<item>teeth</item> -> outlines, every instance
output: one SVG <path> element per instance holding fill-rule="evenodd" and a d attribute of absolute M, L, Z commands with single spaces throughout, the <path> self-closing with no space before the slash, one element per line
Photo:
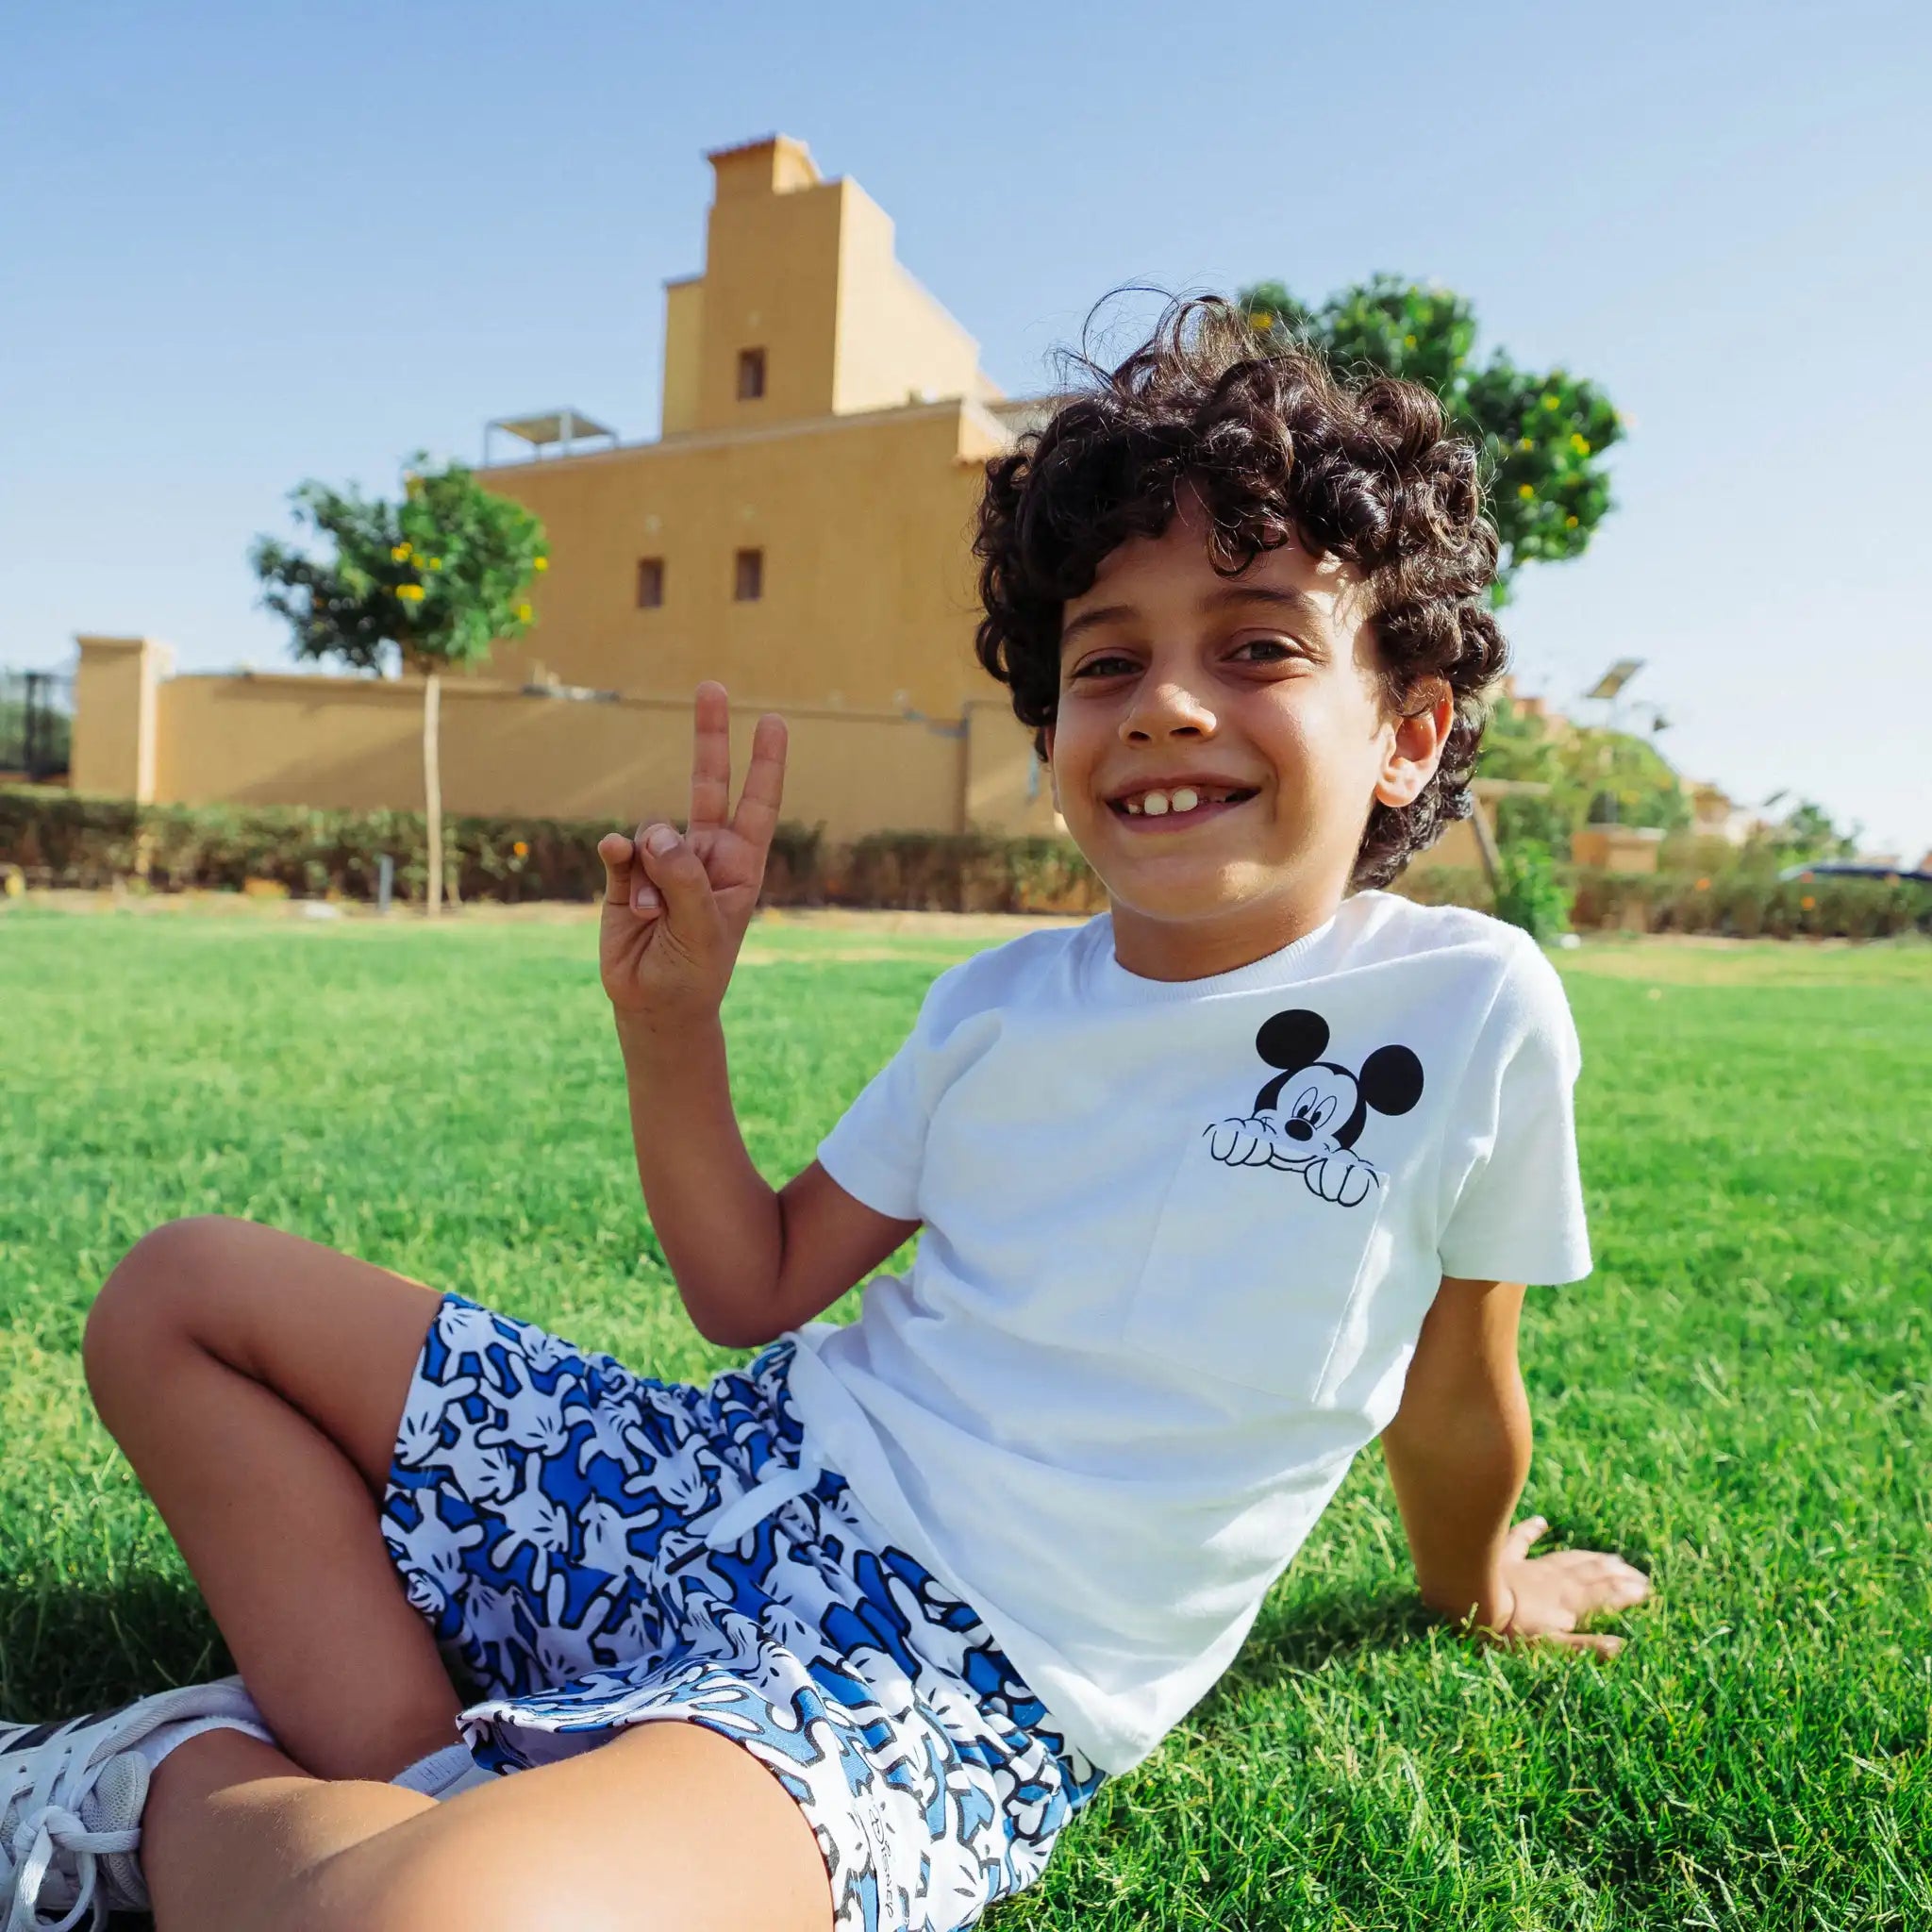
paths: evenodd
<path fill-rule="evenodd" d="M 1179 786 L 1170 791 L 1152 790 L 1124 799 L 1122 803 L 1126 814 L 1158 816 L 1191 811 L 1203 804 L 1226 804 L 1232 801 L 1234 793 L 1230 788 L 1210 788 L 1204 791 L 1189 786 Z"/>

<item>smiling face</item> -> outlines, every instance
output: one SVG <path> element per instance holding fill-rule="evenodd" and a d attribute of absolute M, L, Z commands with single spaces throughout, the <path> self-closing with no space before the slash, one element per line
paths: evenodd
<path fill-rule="evenodd" d="M 1125 969 L 1163 980 L 1205 976 L 1258 958 L 1326 921 L 1345 892 L 1372 804 L 1408 805 L 1432 774 L 1453 715 L 1446 688 L 1431 708 L 1406 718 L 1390 708 L 1360 582 L 1351 567 L 1291 543 L 1259 555 L 1236 577 L 1220 575 L 1208 557 L 1207 522 L 1187 490 L 1159 538 L 1134 537 L 1103 558 L 1091 588 L 1063 606 L 1058 716 L 1046 738 L 1057 797 L 1068 830 L 1111 896 L 1116 957 Z"/>
<path fill-rule="evenodd" d="M 1275 1152 L 1274 1164 L 1293 1168 L 1334 1154 L 1357 1139 L 1364 1112 L 1355 1076 L 1345 1069 L 1322 1061 L 1270 1082 L 1274 1097 L 1257 1105 L 1256 1115 L 1269 1114 L 1286 1145 Z"/>

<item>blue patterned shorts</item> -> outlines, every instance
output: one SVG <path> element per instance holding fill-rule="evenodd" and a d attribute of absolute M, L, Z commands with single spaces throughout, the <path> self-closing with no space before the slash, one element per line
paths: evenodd
<path fill-rule="evenodd" d="M 777 1777 L 809 1821 L 830 1874 L 837 1932 L 951 1932 L 1039 1876 L 1060 1830 L 1100 1786 L 1102 1773 L 1045 1727 L 1045 1712 L 974 1612 L 870 1524 L 839 1474 L 818 1469 L 788 1396 L 789 1340 L 702 1388 L 661 1383 L 452 1294 L 433 1322 L 408 1399 L 381 1515 L 386 1541 L 414 1607 L 428 1620 L 452 1664 L 481 1694 L 460 1716 L 463 1736 L 485 1767 L 512 1772 L 606 1743 L 630 1724 L 667 1719 L 695 1722 L 740 1742 Z"/>

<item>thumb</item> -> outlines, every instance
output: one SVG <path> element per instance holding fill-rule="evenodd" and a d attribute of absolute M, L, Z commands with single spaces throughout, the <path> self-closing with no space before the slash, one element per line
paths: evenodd
<path fill-rule="evenodd" d="M 1514 1559 L 1525 1558 L 1529 1548 L 1545 1533 L 1548 1527 L 1547 1519 L 1541 1515 L 1533 1515 L 1515 1524 L 1507 1534 L 1505 1543 L 1505 1556 Z"/>
<path fill-rule="evenodd" d="M 690 936 L 721 921 L 707 869 L 691 846 L 668 823 L 651 824 L 635 849 L 646 878 L 659 891 L 671 922 Z"/>

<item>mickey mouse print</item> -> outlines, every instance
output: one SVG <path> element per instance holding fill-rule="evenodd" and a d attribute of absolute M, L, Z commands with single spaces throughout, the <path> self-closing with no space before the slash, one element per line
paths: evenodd
<path fill-rule="evenodd" d="M 1300 1174 L 1316 1197 L 1348 1208 L 1358 1205 L 1383 1181 L 1381 1172 L 1356 1147 L 1372 1111 L 1394 1117 L 1413 1109 L 1424 1091 L 1424 1071 L 1418 1056 L 1406 1045 L 1389 1044 L 1374 1050 L 1356 1072 L 1324 1058 L 1330 1030 L 1321 1014 L 1300 1008 L 1272 1015 L 1257 1030 L 1255 1046 L 1262 1060 L 1276 1071 L 1258 1090 L 1249 1114 L 1225 1117 L 1204 1129 L 1212 1158 L 1229 1166 L 1264 1168 Z"/>

